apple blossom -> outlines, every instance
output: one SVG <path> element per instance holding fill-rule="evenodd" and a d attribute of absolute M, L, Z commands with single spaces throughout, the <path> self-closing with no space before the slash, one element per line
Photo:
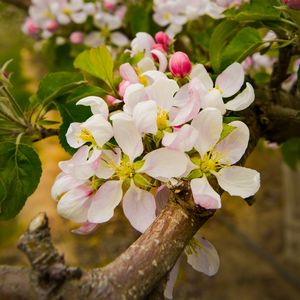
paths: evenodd
<path fill-rule="evenodd" d="M 179 52 L 175 52 L 171 57 L 169 61 L 169 68 L 173 76 L 182 78 L 190 74 L 191 70 L 192 70 L 192 66 L 189 58 L 185 53 L 178 51 Z"/>
<path fill-rule="evenodd" d="M 84 40 L 84 34 L 81 32 L 78 31 L 74 32 L 71 34 L 69 38 L 71 43 L 74 44 L 82 44 Z"/>

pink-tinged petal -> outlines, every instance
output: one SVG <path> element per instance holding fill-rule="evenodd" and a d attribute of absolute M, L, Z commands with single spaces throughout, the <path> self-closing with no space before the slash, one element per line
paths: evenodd
<path fill-rule="evenodd" d="M 194 78 L 190 83 L 183 86 L 176 94 L 173 102 L 173 106 L 170 110 L 169 115 L 170 122 L 172 126 L 176 126 L 181 125 L 193 119 L 197 115 L 199 111 L 201 106 L 200 95 L 198 91 L 198 86 L 195 85 Z"/>
<path fill-rule="evenodd" d="M 115 168 L 119 166 L 120 165 L 121 155 L 121 151 L 119 148 L 115 148 L 112 152 L 112 150 L 102 150 L 102 153 L 99 160 L 96 168 L 95 175 L 99 178 L 103 179 L 107 179 L 111 177 L 114 173 L 115 172 Z"/>
<path fill-rule="evenodd" d="M 156 215 L 158 215 L 165 207 L 169 199 L 171 192 L 169 188 L 165 185 L 161 185 L 157 190 L 155 195 L 156 209 Z"/>
<path fill-rule="evenodd" d="M 247 83 L 246 84 L 246 88 L 232 100 L 228 101 L 225 105 L 226 109 L 233 111 L 240 111 L 245 109 L 250 106 L 253 102 L 255 98 L 255 95 L 254 90 L 251 84 Z"/>
<path fill-rule="evenodd" d="M 227 136 L 216 145 L 215 150 L 218 154 L 218 161 L 224 164 L 233 164 L 239 161 L 245 152 L 247 148 L 249 140 L 250 135 L 248 127 L 244 123 L 240 121 L 234 121 L 228 124 L 236 128 Z"/>
<path fill-rule="evenodd" d="M 175 131 L 172 133 L 165 132 L 164 135 L 162 142 L 162 145 L 170 149 L 172 149 L 184 152 L 190 151 L 193 148 L 198 137 L 198 132 L 195 128 L 188 124 L 183 125 L 179 130 Z"/>
<path fill-rule="evenodd" d="M 212 108 L 206 108 L 199 113 L 193 120 L 191 124 L 199 133 L 199 137 L 196 142 L 195 147 L 202 157 L 207 152 L 213 148 L 219 139 L 223 128 L 223 121 L 221 113 L 218 109 Z"/>
<path fill-rule="evenodd" d="M 93 96 L 89 96 L 80 100 L 75 104 L 78 105 L 90 106 L 93 114 L 99 114 L 103 115 L 103 116 L 106 120 L 108 117 L 109 112 L 107 104 L 101 97 Z"/>
<path fill-rule="evenodd" d="M 144 58 L 140 60 L 137 64 L 139 71 L 140 69 L 142 73 L 147 71 L 156 70 L 156 69 L 153 59 L 149 57 L 144 57 Z"/>
<path fill-rule="evenodd" d="M 160 148 L 149 153 L 144 157 L 145 163 L 139 171 L 141 173 L 145 173 L 154 178 L 158 179 L 162 181 L 167 181 L 173 177 L 179 177 L 186 171 L 188 160 L 187 156 L 182 152 L 165 148 Z"/>
<path fill-rule="evenodd" d="M 87 181 L 85 180 L 79 180 L 70 175 L 64 173 L 60 173 L 56 178 L 54 183 L 51 189 L 51 196 L 54 200 L 58 200 L 58 199 L 62 194 L 66 192 L 82 185 Z"/>
<path fill-rule="evenodd" d="M 87 219 L 87 215 L 90 204 L 92 190 L 86 186 L 82 186 L 71 190 L 64 194 L 59 201 L 57 207 L 58 214 L 77 223 L 84 223 Z"/>
<path fill-rule="evenodd" d="M 86 128 L 92 135 L 95 140 L 97 145 L 101 147 L 113 137 L 113 130 L 111 125 L 101 114 L 97 114 L 92 116 L 82 124 L 82 128 Z"/>
<path fill-rule="evenodd" d="M 234 63 L 229 66 L 217 77 L 216 82 L 216 87 L 220 88 L 222 92 L 222 96 L 226 98 L 232 96 L 238 92 L 241 88 L 244 82 L 244 70 L 241 64 L 237 63 Z"/>
<path fill-rule="evenodd" d="M 195 78 L 199 78 L 201 82 L 204 86 L 207 91 L 213 88 L 213 82 L 209 74 L 205 68 L 202 64 L 196 64 L 192 69 L 190 76 L 191 79 Z"/>
<path fill-rule="evenodd" d="M 221 199 L 219 194 L 212 188 L 207 179 L 206 176 L 204 176 L 201 178 L 192 179 L 190 184 L 193 196 L 194 202 L 204 208 L 209 209 L 219 209 L 221 206 Z"/>
<path fill-rule="evenodd" d="M 132 66 L 128 63 L 127 63 L 120 65 L 120 75 L 124 81 L 125 80 L 128 81 L 132 83 L 138 83 L 139 81 L 138 77 L 135 71 Z"/>
<path fill-rule="evenodd" d="M 167 79 L 157 79 L 151 86 L 147 87 L 147 93 L 150 100 L 154 100 L 160 108 L 165 109 L 163 110 L 169 111 L 171 107 L 173 104 L 173 99 L 174 95 L 179 89 L 179 87 L 175 80 Z"/>
<path fill-rule="evenodd" d="M 233 196 L 239 196 L 245 198 L 252 196 L 257 192 L 260 186 L 260 174 L 256 171 L 248 168 L 236 166 L 221 169 L 218 173 L 215 174 L 219 184 L 221 187 L 223 189 Z"/>
<path fill-rule="evenodd" d="M 132 40 L 131 45 L 132 50 L 136 53 L 139 52 L 145 52 L 146 56 L 150 56 L 150 52 L 155 42 L 151 35 L 145 32 L 139 32 L 136 34 L 136 38 Z"/>
<path fill-rule="evenodd" d="M 83 235 L 87 235 L 93 232 L 98 228 L 99 224 L 95 223 L 91 223 L 87 221 L 78 228 L 71 230 L 71 232 L 76 234 Z"/>
<path fill-rule="evenodd" d="M 149 133 L 156 134 L 157 130 L 157 106 L 155 102 L 151 100 L 147 101 L 141 102 L 136 105 L 133 110 L 133 119 L 140 133 Z"/>
<path fill-rule="evenodd" d="M 133 84 L 127 87 L 124 94 L 124 102 L 125 104 L 123 108 L 125 112 L 129 113 L 127 114 L 132 114 L 133 110 L 137 103 L 139 103 L 148 99 L 145 88 L 142 84 L 138 83 L 137 84 Z"/>
<path fill-rule="evenodd" d="M 177 261 L 172 269 L 169 274 L 169 276 L 164 292 L 164 297 L 168 299 L 173 299 L 173 290 L 175 285 L 179 270 L 181 258 L 181 256 Z"/>
<path fill-rule="evenodd" d="M 161 72 L 165 72 L 167 68 L 168 63 L 166 55 L 162 52 L 162 51 L 158 50 L 155 49 L 150 52 L 155 55 L 157 57 L 159 64 L 159 71 Z"/>
<path fill-rule="evenodd" d="M 143 146 L 141 134 L 139 133 L 134 121 L 130 116 L 125 113 L 121 112 L 116 114 L 111 117 L 113 124 L 114 136 L 119 146 L 123 151 L 123 152 L 129 156 L 132 163 L 135 158 L 142 154 L 143 150 Z"/>
<path fill-rule="evenodd" d="M 132 180 L 130 187 L 126 193 L 123 198 L 123 210 L 125 215 L 129 221 L 132 226 L 137 230 L 143 233 L 153 222 L 156 217 L 155 213 L 156 209 L 155 199 L 153 195 L 149 192 L 141 189 L 135 186 L 134 182 Z"/>
<path fill-rule="evenodd" d="M 88 221 L 92 223 L 102 223 L 107 221 L 113 217 L 114 211 L 116 207 L 120 202 L 122 198 L 122 181 L 107 181 L 102 185 L 91 200 L 91 204 L 88 213 Z"/>
<path fill-rule="evenodd" d="M 112 34 L 111 32 L 110 38 L 111 42 L 115 45 L 119 47 L 124 47 L 128 45 L 129 44 L 129 40 L 127 36 L 120 32 L 113 32 Z"/>
<path fill-rule="evenodd" d="M 225 114 L 226 110 L 226 108 L 219 90 L 215 89 L 214 89 L 210 91 L 203 97 L 202 98 L 201 106 L 203 109 L 208 108 L 214 108 L 218 109 L 221 113 L 222 115 Z"/>
<path fill-rule="evenodd" d="M 208 241 L 198 236 L 193 237 L 197 240 L 197 243 L 199 243 L 199 247 L 192 250 L 196 251 L 191 254 L 187 254 L 187 261 L 195 270 L 203 273 L 209 276 L 213 276 L 217 273 L 219 268 L 220 262 L 219 256 L 214 246 Z"/>
<path fill-rule="evenodd" d="M 82 128 L 81 127 L 81 123 L 75 122 L 73 123 L 71 123 L 67 131 L 66 136 L 67 141 L 70 146 L 74 148 L 78 148 L 85 144 L 85 141 L 84 141 L 80 138 L 78 136 L 81 132 Z"/>

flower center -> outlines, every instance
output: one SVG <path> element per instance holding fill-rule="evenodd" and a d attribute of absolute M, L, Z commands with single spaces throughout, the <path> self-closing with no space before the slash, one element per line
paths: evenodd
<path fill-rule="evenodd" d="M 95 139 L 94 138 L 88 129 L 84 128 L 83 128 L 80 133 L 75 135 L 77 137 L 81 139 L 86 142 L 90 142 L 95 145 L 96 143 Z"/>
<path fill-rule="evenodd" d="M 159 107 L 158 106 L 157 121 L 157 126 L 159 130 L 163 130 L 167 128 L 168 126 L 168 112 L 164 110 Z"/>
<path fill-rule="evenodd" d="M 216 171 L 216 167 L 218 166 L 218 161 L 217 163 L 216 159 L 212 158 L 212 154 L 211 156 L 210 153 L 207 153 L 203 158 L 200 163 L 200 168 L 203 173 L 212 173 L 210 172 Z"/>
<path fill-rule="evenodd" d="M 124 180 L 128 178 L 132 178 L 134 176 L 135 172 L 133 164 L 126 160 L 122 160 L 119 166 L 115 168 L 115 174 L 121 179 L 119 180 Z"/>
<path fill-rule="evenodd" d="M 70 8 L 66 7 L 63 9 L 63 13 L 68 16 L 70 16 L 72 14 L 72 10 Z"/>
<path fill-rule="evenodd" d="M 170 13 L 167 11 L 166 10 L 163 14 L 163 19 L 167 21 L 171 20 L 170 19 Z"/>

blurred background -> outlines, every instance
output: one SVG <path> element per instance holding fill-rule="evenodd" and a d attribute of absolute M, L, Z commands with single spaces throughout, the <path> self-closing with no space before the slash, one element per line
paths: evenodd
<path fill-rule="evenodd" d="M 236 300 L 275 299 L 296 300 L 300 298 L 300 171 L 292 171 L 283 163 L 280 152 L 276 145 L 269 145 L 262 140 L 254 152 L 249 158 L 247 165 L 261 172 L 262 186 L 252 205 L 248 205 L 243 199 L 226 195 L 223 198 L 223 207 L 201 230 L 201 235 L 212 242 L 219 252 L 221 263 L 219 272 L 213 277 L 208 277 L 193 270 L 185 261 L 183 256 L 179 277 L 174 292 L 174 299 Z M 59 172 L 58 162 L 69 158 L 68 154 L 59 146 L 58 139 L 54 137 L 37 143 L 36 147 L 43 162 L 43 174 L 38 189 L 28 200 L 18 217 L 10 221 L 0 221 L 0 264 L 19 265 L 27 265 L 26 259 L 16 247 L 19 236 L 25 231 L 31 219 L 40 211 L 47 212 L 51 225 L 53 240 L 59 251 L 64 253 L 67 263 L 85 268 L 98 267 L 105 265 L 126 249 L 139 235 L 124 218 L 121 209 L 117 210 L 111 222 L 100 226 L 96 232 L 88 236 L 79 236 L 69 232 L 77 226 L 58 216 L 56 212 L 56 203 L 50 198 L 50 190 L 55 178 Z M 47 60 L 42 51 L 35 53 L 33 41 L 21 32 L 21 26 L 26 13 L 0 3 L 0 66 L 10 58 L 14 59 L 10 69 L 14 72 L 13 79 L 16 97 L 27 97 L 37 89 L 38 82 L 47 70 Z"/>

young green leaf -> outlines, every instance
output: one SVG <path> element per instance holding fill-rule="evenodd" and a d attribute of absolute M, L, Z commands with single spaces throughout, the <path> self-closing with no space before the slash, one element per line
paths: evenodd
<path fill-rule="evenodd" d="M 289 166 L 290 167 L 295 170 L 297 165 L 297 163 L 300 159 L 300 138 L 298 138 L 294 137 L 289 139 L 285 142 L 283 143 L 282 148 L 281 148 L 284 160 Z"/>
<path fill-rule="evenodd" d="M 42 171 L 40 159 L 32 147 L 24 144 L 19 144 L 12 142 L 2 142 L 0 145 L 0 176 L 1 180 L 0 189 L 0 219 L 10 219 L 17 215 L 24 205 L 26 200 L 35 190 L 39 182 Z"/>
<path fill-rule="evenodd" d="M 232 132 L 237 128 L 235 127 L 225 123 L 223 123 L 223 129 L 221 133 L 220 139 L 219 141 L 223 140 L 225 138 Z"/>
<path fill-rule="evenodd" d="M 93 49 L 86 50 L 78 55 L 75 60 L 74 63 L 75 68 L 78 68 L 100 79 L 106 83 L 109 87 L 113 88 L 113 69 L 114 65 L 111 53 L 105 45 L 102 45 L 97 48 L 91 48 Z"/>

